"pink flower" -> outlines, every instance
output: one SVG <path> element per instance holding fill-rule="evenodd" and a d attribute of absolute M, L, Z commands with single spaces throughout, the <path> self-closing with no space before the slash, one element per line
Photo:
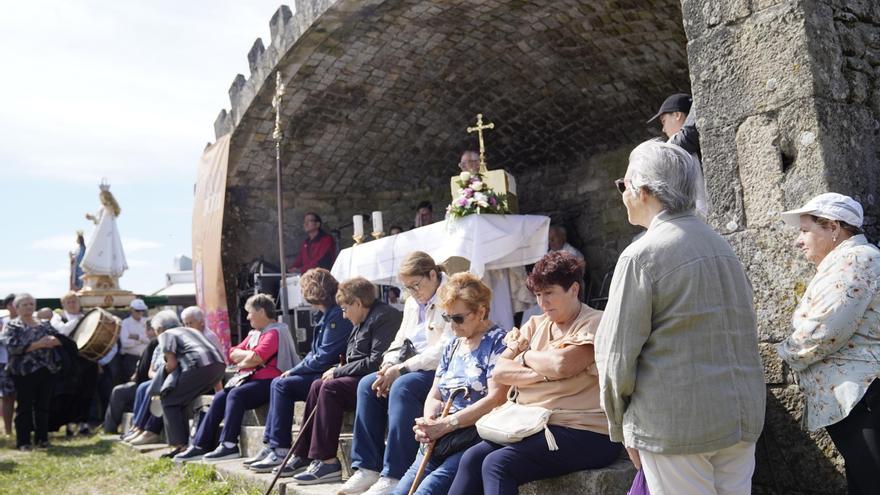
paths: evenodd
<path fill-rule="evenodd" d="M 467 188 L 463 190 L 463 192 L 465 197 L 468 198 L 472 197 L 474 193 L 474 190 L 470 188 Z"/>
<path fill-rule="evenodd" d="M 466 198 L 462 198 L 457 201 L 459 207 L 467 207 L 468 203 L 468 201 Z"/>
<path fill-rule="evenodd" d="M 497 206 L 497 201 L 495 197 L 494 196 L 490 196 L 489 199 L 489 204 L 494 207 L 495 206 Z"/>

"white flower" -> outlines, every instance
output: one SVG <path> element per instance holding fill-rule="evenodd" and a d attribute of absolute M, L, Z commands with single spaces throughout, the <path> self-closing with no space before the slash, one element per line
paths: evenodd
<path fill-rule="evenodd" d="M 480 203 L 484 203 L 488 204 L 488 198 L 485 193 L 476 192 L 473 197 L 476 202 Z"/>
<path fill-rule="evenodd" d="M 464 171 L 462 172 L 461 172 L 459 177 L 461 181 L 467 183 L 468 180 L 470 179 L 471 175 L 468 171 Z"/>
<path fill-rule="evenodd" d="M 481 201 L 481 202 L 476 203 L 482 208 L 488 208 L 489 206 L 489 204 Z"/>
<path fill-rule="evenodd" d="M 484 186 L 483 182 L 479 181 L 473 182 L 470 186 L 474 191 L 478 191 L 482 190 Z"/>

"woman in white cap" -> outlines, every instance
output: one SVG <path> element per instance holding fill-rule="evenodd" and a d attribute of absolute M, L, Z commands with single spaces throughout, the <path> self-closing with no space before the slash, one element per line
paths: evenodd
<path fill-rule="evenodd" d="M 777 347 L 780 356 L 798 375 L 800 387 L 805 394 L 805 409 L 803 416 L 807 429 L 815 431 L 824 427 L 844 459 L 850 494 L 878 493 L 877 474 L 880 470 L 880 343 L 880 251 L 862 234 L 863 212 L 861 205 L 848 196 L 826 192 L 814 198 L 801 208 L 782 213 L 784 223 L 801 229 L 795 244 L 809 261 L 817 265 L 817 271 L 793 315 L 794 332 Z"/>

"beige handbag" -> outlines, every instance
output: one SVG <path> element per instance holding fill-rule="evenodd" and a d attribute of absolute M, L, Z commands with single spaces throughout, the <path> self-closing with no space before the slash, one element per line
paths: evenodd
<path fill-rule="evenodd" d="M 540 406 L 529 406 L 516 403 L 517 392 L 515 387 L 511 387 L 508 396 L 508 401 L 485 415 L 476 422 L 478 434 L 485 440 L 503 445 L 507 445 L 518 442 L 543 430 L 549 451 L 557 451 L 558 447 L 554 437 L 548 426 L 548 422 L 554 411 Z"/>

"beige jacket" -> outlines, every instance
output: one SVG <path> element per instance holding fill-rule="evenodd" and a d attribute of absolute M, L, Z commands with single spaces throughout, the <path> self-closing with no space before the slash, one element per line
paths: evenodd
<path fill-rule="evenodd" d="M 752 288 L 741 263 L 726 240 L 690 212 L 671 214 L 663 212 L 654 219 L 644 236 L 631 244 L 620 256 L 611 283 L 608 302 L 595 338 L 595 350 L 599 376 L 601 404 L 608 417 L 610 438 L 640 450 L 669 455 L 705 453 L 729 447 L 739 442 L 756 442 L 763 428 L 766 394 L 759 351 Z"/>
<path fill-rule="evenodd" d="M 410 371 L 435 370 L 438 364 L 445 345 L 454 338 L 450 323 L 446 323 L 442 317 L 443 311 L 437 303 L 435 299 L 428 307 L 426 313 L 427 347 L 420 353 L 410 358 L 404 363 Z M 405 303 L 402 322 L 394 340 L 383 358 L 383 363 L 398 364 L 398 353 L 397 349 L 401 347 L 407 337 L 408 330 L 418 324 L 418 318 L 419 310 L 418 303 L 414 297 L 408 297 Z M 442 275 L 441 286 L 447 281 L 446 275 Z"/>

